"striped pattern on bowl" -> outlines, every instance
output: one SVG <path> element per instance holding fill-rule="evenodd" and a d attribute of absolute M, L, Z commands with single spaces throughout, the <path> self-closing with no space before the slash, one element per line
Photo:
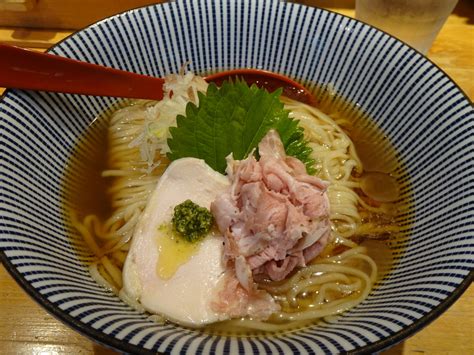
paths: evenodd
<path fill-rule="evenodd" d="M 117 103 L 116 99 L 10 90 L 0 103 L 0 257 L 9 271 L 34 299 L 67 324 L 99 342 L 123 351 L 135 353 L 141 351 L 172 353 L 308 353 L 373 352 L 394 344 L 427 324 L 456 300 L 472 280 L 474 215 L 474 113 L 470 102 L 448 77 L 419 53 L 380 31 L 349 18 L 318 9 L 276 1 L 180 1 L 137 9 L 102 21 L 75 34 L 52 49 L 51 53 L 159 77 L 176 71 L 185 63 L 196 73 L 243 67 L 259 68 L 279 72 L 306 82 L 333 87 L 338 94 L 356 104 L 380 126 L 396 148 L 406 168 L 398 175 L 404 199 L 411 197 L 413 204 L 400 218 L 409 237 L 394 243 L 395 265 L 365 302 L 341 316 L 329 318 L 301 331 L 259 338 L 240 338 L 209 335 L 172 325 L 157 325 L 96 284 L 83 264 L 92 258 L 74 230 L 63 217 L 64 179 L 65 168 L 70 161 L 80 162 L 99 139 L 92 133 L 85 134 L 93 119 Z M 70 157 L 79 139 L 84 143 L 75 156 Z M 341 109 L 349 117 L 354 115 L 353 105 Z M 74 185 L 74 174 L 68 184 Z"/>

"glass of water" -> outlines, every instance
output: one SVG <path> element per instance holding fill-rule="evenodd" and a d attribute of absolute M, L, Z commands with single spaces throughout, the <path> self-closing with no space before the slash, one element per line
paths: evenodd
<path fill-rule="evenodd" d="M 356 0 L 356 18 L 383 30 L 405 42 L 421 52 L 421 53 L 426 54 L 444 23 L 456 5 L 457 0 Z"/>

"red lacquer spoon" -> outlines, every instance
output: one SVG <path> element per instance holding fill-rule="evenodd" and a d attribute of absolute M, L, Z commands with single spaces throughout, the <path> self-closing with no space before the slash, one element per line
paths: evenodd
<path fill-rule="evenodd" d="M 36 52 L 12 46 L 0 44 L 0 87 L 79 94 L 159 100 L 163 98 L 163 79 L 110 68 L 45 53 Z M 240 77 L 250 84 L 254 83 L 271 91 L 281 87 L 285 96 L 305 103 L 312 104 L 314 99 L 311 93 L 302 85 L 285 76 L 267 71 L 252 69 L 237 69 L 217 73 L 205 77 L 206 81 L 219 84 L 226 79 Z"/>

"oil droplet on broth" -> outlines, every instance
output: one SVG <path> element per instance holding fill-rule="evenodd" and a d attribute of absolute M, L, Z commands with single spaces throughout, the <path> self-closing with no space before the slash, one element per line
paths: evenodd
<path fill-rule="evenodd" d="M 379 202 L 393 202 L 399 199 L 400 193 L 400 188 L 398 184 L 396 179 L 386 173 L 374 172 L 363 173 L 361 180 L 360 189 L 369 197 Z"/>
<path fill-rule="evenodd" d="M 388 174 L 394 171 L 399 165 L 393 148 L 387 150 L 388 141 L 377 138 L 371 140 L 363 136 L 363 133 L 355 131 L 350 135 L 353 141 L 358 155 L 366 171 L 387 173 Z M 373 153 L 377 150 L 377 154 Z"/>
<path fill-rule="evenodd" d="M 159 277 L 165 280 L 169 279 L 174 275 L 181 265 L 186 264 L 199 249 L 201 245 L 201 242 L 191 243 L 182 239 L 174 232 L 170 226 L 160 226 L 156 240 L 159 253 L 159 257 L 157 262 L 156 271 Z"/>

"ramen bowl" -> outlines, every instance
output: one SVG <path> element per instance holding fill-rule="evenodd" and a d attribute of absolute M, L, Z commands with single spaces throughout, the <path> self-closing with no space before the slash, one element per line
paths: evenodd
<path fill-rule="evenodd" d="M 408 206 L 398 218 L 406 237 L 392 242 L 393 264 L 361 304 L 340 315 L 325 318 L 311 326 L 291 332 L 243 337 L 205 333 L 171 324 L 160 325 L 133 309 L 114 294 L 98 285 L 89 274 L 87 263 L 93 256 L 65 216 L 67 185 L 73 183 L 75 169 L 67 181 L 66 170 L 72 159 L 78 161 L 87 156 L 98 137 L 85 133 L 97 116 L 96 124 L 101 125 L 100 115 L 121 101 L 113 98 L 8 90 L 0 103 L 0 146 L 2 167 L 0 171 L 0 256 L 6 268 L 27 293 L 49 312 L 74 329 L 98 342 L 123 352 L 138 353 L 309 353 L 376 352 L 395 344 L 422 328 L 446 310 L 471 283 L 474 260 L 473 226 L 474 216 L 472 205 L 474 193 L 472 154 L 474 146 L 474 113 L 470 102 L 459 88 L 438 68 L 421 54 L 386 34 L 353 19 L 320 9 L 276 1 L 220 1 L 201 0 L 174 2 L 136 9 L 104 20 L 74 34 L 50 50 L 54 54 L 158 77 L 177 72 L 188 61 L 190 70 L 199 74 L 235 68 L 258 68 L 280 73 L 305 83 L 323 96 L 330 92 L 335 101 L 340 97 L 354 105 L 342 105 L 341 112 L 351 117 L 355 107 L 379 127 L 395 148 L 403 169 L 397 177 Z"/>

